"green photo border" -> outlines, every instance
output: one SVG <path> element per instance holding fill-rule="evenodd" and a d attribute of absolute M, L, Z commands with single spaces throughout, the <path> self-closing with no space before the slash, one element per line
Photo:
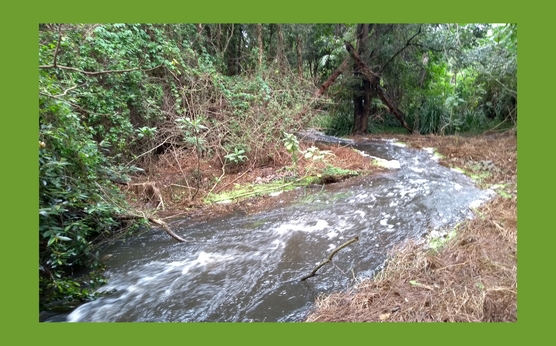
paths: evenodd
<path fill-rule="evenodd" d="M 16 345 L 113 344 L 165 345 L 169 343 L 211 345 L 237 343 L 242 345 L 291 344 L 354 345 L 383 343 L 396 345 L 429 344 L 512 344 L 517 341 L 533 344 L 550 336 L 552 270 L 543 271 L 542 265 L 551 264 L 552 229 L 540 215 L 551 215 L 551 201 L 539 203 L 534 197 L 540 198 L 538 191 L 550 190 L 550 167 L 531 169 L 543 159 L 550 161 L 550 146 L 541 146 L 538 140 L 548 137 L 555 119 L 551 116 L 552 52 L 554 39 L 549 28 L 551 7 L 534 1 L 514 5 L 506 1 L 471 1 L 454 3 L 443 1 L 422 2 L 403 0 L 388 2 L 281 1 L 277 2 L 216 0 L 203 2 L 180 1 L 164 2 L 125 2 L 109 1 L 81 2 L 61 0 L 54 3 L 40 2 L 15 3 L 16 9 L 4 5 L 2 65 L 8 78 L 3 79 L 3 149 L 2 172 L 3 192 L 1 200 L 4 219 L 2 256 L 4 267 L 2 286 L 4 339 Z M 37 24 L 43 22 L 219 22 L 266 23 L 361 22 L 365 21 L 410 23 L 417 22 L 517 22 L 521 41 L 519 78 L 521 121 L 519 146 L 521 195 L 520 220 L 520 308 L 518 323 L 496 324 L 377 324 L 180 323 L 176 324 L 130 323 L 69 324 L 38 322 L 38 305 L 36 265 L 36 234 L 38 219 L 35 206 L 38 190 L 36 178 L 36 124 L 31 118 L 37 115 L 37 100 L 32 96 L 36 91 L 36 50 Z"/>

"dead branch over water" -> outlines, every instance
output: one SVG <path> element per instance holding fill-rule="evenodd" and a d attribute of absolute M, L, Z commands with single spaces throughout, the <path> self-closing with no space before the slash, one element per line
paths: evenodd
<path fill-rule="evenodd" d="M 337 248 L 331 252 L 326 260 L 321 263 L 309 274 L 300 279 L 300 281 L 304 281 L 309 278 L 314 276 L 317 275 L 316 273 L 320 268 L 326 264 L 331 262 L 333 257 L 337 252 L 351 244 L 351 243 L 356 242 L 359 240 L 358 236 L 356 236 L 356 237 L 348 241 Z"/>

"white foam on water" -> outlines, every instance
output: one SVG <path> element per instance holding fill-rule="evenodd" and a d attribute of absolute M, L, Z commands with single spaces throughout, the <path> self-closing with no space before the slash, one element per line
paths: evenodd
<path fill-rule="evenodd" d="M 388 160 L 372 156 L 368 156 L 370 157 L 376 161 L 376 164 L 382 167 L 390 169 L 400 169 L 401 167 L 401 165 L 399 161 L 397 160 Z"/>
<path fill-rule="evenodd" d="M 288 233 L 292 231 L 300 231 L 310 233 L 316 231 L 323 230 L 329 227 L 328 221 L 322 220 L 318 220 L 316 224 L 311 226 L 307 225 L 303 220 L 296 220 L 289 223 L 282 224 L 275 229 L 279 234 L 283 234 Z"/>
<path fill-rule="evenodd" d="M 362 218 L 364 218 L 366 214 L 364 211 L 360 210 L 356 210 L 355 213 L 356 214 L 360 216 Z"/>
<path fill-rule="evenodd" d="M 186 264 L 182 270 L 182 276 L 188 273 L 191 268 L 197 267 L 206 266 L 210 264 L 217 264 L 234 259 L 232 255 L 224 255 L 216 253 L 208 253 L 204 251 L 201 251 L 196 259 L 191 261 L 187 264 Z"/>

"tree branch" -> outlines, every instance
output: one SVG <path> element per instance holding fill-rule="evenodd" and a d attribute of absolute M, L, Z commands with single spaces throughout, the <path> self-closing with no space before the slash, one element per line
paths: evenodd
<path fill-rule="evenodd" d="M 221 52 L 222 56 L 224 56 L 224 55 L 227 50 L 229 43 L 233 35 L 234 25 L 235 24 L 231 23 L 231 31 L 230 35 L 227 40 L 224 48 Z"/>
<path fill-rule="evenodd" d="M 61 29 L 62 25 L 61 22 L 58 26 L 58 33 L 59 35 L 56 48 L 54 55 L 53 64 L 54 67 L 56 67 L 57 61 L 57 55 L 58 55 L 61 38 Z"/>
<path fill-rule="evenodd" d="M 386 62 L 379 71 L 379 74 L 381 74 L 391 61 L 404 50 L 409 46 L 411 41 L 421 32 L 422 25 L 420 25 L 418 30 L 417 33 L 412 36 L 406 43 L 404 47 L 403 47 Z"/>
<path fill-rule="evenodd" d="M 434 52 L 438 52 L 453 51 L 460 53 L 460 51 L 458 48 L 454 47 L 448 47 L 443 49 L 439 49 L 428 46 L 426 46 L 420 43 L 412 43 L 408 45 L 410 46 L 414 46 L 428 51 L 429 50 Z"/>
<path fill-rule="evenodd" d="M 75 71 L 83 74 L 90 75 L 108 74 L 111 73 L 124 73 L 139 70 L 143 72 L 145 72 L 153 70 L 158 68 L 164 66 L 164 64 L 161 64 L 155 67 L 148 69 L 144 69 L 138 68 L 123 70 L 111 70 L 107 71 L 91 72 L 81 70 L 76 68 L 64 66 L 56 65 L 54 61 L 54 65 L 40 65 L 39 68 L 40 69 L 61 68 L 60 69 Z"/>
<path fill-rule="evenodd" d="M 320 88 L 316 90 L 314 96 L 313 96 L 315 99 L 320 97 L 331 84 L 337 79 L 339 75 L 343 73 L 347 67 L 349 63 L 349 56 L 345 58 L 345 59 L 342 63 L 330 76 L 320 87 Z"/>
<path fill-rule="evenodd" d="M 57 98 L 64 96 L 66 96 L 67 92 L 71 90 L 76 89 L 76 88 L 84 85 L 86 83 L 84 83 L 80 85 L 76 85 L 70 88 L 65 90 L 62 94 L 56 95 L 52 95 L 52 97 Z M 46 96 L 48 95 L 42 94 Z"/>
<path fill-rule="evenodd" d="M 126 164 L 125 167 L 127 167 L 132 163 L 141 157 L 153 151 L 161 146 L 165 144 L 168 139 L 167 137 L 162 143 L 147 151 L 137 156 Z"/>
<path fill-rule="evenodd" d="M 159 219 L 142 215 L 144 216 L 133 214 L 127 214 L 119 217 L 119 219 L 145 219 L 149 221 L 162 227 L 167 233 L 169 235 L 177 241 L 180 242 L 186 242 L 188 241 L 184 239 L 179 236 L 173 232 L 165 222 Z"/>
<path fill-rule="evenodd" d="M 332 261 L 333 256 L 340 250 L 344 248 L 354 242 L 357 242 L 359 239 L 357 235 L 356 237 L 350 240 L 338 247 L 330 253 L 327 259 L 316 267 L 311 273 L 300 279 L 300 281 L 303 281 L 311 277 L 315 276 L 318 269 L 319 269 L 326 264 Z"/>

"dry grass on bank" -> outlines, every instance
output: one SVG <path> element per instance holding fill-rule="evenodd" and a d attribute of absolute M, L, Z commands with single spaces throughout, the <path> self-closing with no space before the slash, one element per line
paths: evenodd
<path fill-rule="evenodd" d="M 447 166 L 454 165 L 470 170 L 480 161 L 488 160 L 494 162 L 494 167 L 485 167 L 491 174 L 483 179 L 482 184 L 506 184 L 506 190 L 512 198 L 497 197 L 478 209 L 476 217 L 461 224 L 455 237 L 448 241 L 440 251 L 424 250 L 422 244 L 410 243 L 399 249 L 390 257 L 384 270 L 372 280 L 363 281 L 350 292 L 320 297 L 316 303 L 316 311 L 307 318 L 308 322 L 517 322 L 517 143 L 516 136 L 465 138 L 426 136 L 395 136 L 399 139 L 416 147 L 435 147 L 445 158 L 440 161 Z"/>

